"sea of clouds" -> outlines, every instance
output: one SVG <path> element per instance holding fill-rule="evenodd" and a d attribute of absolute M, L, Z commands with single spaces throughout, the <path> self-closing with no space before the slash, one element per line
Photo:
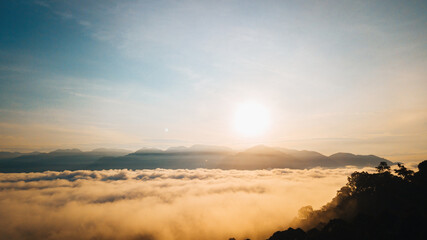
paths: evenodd
<path fill-rule="evenodd" d="M 348 177 L 352 172 L 363 169 L 350 168 L 328 169 L 315 168 L 308 170 L 281 169 L 248 171 L 238 170 L 218 170 L 214 169 L 178 170 L 159 169 L 153 170 L 135 170 L 73 171 L 33 173 L 18 173 L 0 174 L 0 239 L 89 239 L 93 240 L 116 239 L 159 239 L 163 240 L 182 239 L 221 239 L 226 240 L 231 237 L 238 239 L 250 238 L 254 240 L 268 238 L 273 232 L 286 228 L 301 207 L 308 205 L 318 208 L 331 200 L 335 195 L 337 190 L 346 183 Z"/>

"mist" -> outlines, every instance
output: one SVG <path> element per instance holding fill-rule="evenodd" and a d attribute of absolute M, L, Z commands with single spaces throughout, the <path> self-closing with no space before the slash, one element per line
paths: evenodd
<path fill-rule="evenodd" d="M 316 168 L 308 170 L 282 169 L 264 170 L 220 170 L 216 169 L 170 170 L 163 169 L 149 170 L 132 170 L 74 171 L 31 173 L 0 173 L 0 235 L 7 239 L 207 239 L 220 239 L 237 238 L 266 239 L 272 232 L 288 227 L 301 207 L 308 205 L 318 208 L 328 202 L 336 195 L 336 191 L 345 184 L 349 175 L 360 168 L 348 168 L 328 169 Z M 371 171 L 370 167 L 362 170 Z"/>

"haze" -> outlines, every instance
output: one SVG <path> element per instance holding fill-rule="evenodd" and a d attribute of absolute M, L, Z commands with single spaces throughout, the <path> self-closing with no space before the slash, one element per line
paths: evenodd
<path fill-rule="evenodd" d="M 0 216 L 8 216 L 0 218 L 0 235 L 6 239 L 134 239 L 142 240 L 165 239 L 227 239 L 233 236 L 238 238 L 265 239 L 278 229 L 286 227 L 296 215 L 300 206 L 309 205 L 318 208 L 331 199 L 335 195 L 338 188 L 345 183 L 347 176 L 356 168 L 344 168 L 325 170 L 320 168 L 308 170 L 277 169 L 273 170 L 244 171 L 236 170 L 232 171 L 200 169 L 194 170 L 170 170 L 164 169 L 131 171 L 127 170 L 59 172 L 0 174 Z"/>

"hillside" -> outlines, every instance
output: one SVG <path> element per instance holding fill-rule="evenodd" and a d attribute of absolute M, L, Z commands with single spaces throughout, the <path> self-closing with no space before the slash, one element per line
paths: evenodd
<path fill-rule="evenodd" d="M 386 163 L 377 166 L 378 173 L 371 174 L 366 172 L 354 172 L 348 179 L 348 183 L 338 191 L 337 195 L 334 199 L 319 210 L 314 211 L 310 205 L 300 209 L 299 214 L 292 224 L 292 228 L 274 233 L 268 240 L 304 240 L 339 239 L 427 239 L 427 231 L 425 227 L 427 223 L 427 160 L 418 165 L 418 172 L 412 172 L 399 163 L 399 168 L 394 170 L 394 175 Z"/>

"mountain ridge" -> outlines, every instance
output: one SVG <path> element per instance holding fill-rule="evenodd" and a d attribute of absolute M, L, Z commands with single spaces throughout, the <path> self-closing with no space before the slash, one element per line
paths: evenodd
<path fill-rule="evenodd" d="M 163 150 L 155 148 L 143 148 L 133 152 L 128 150 L 118 149 L 99 148 L 89 151 L 82 151 L 78 149 L 59 149 L 46 153 L 16 153 L 1 152 L 0 156 L 7 156 L 0 159 L 0 172 L 24 172 L 52 170 L 56 171 L 69 170 L 94 170 L 126 168 L 131 169 L 145 169 L 166 168 L 175 169 L 186 168 L 190 169 L 199 168 L 210 168 L 247 170 L 281 168 L 288 168 L 301 169 L 319 167 L 331 168 L 344 167 L 350 165 L 360 167 L 372 167 L 383 161 L 393 165 L 392 161 L 373 155 L 361 155 L 340 152 L 327 156 L 314 151 L 304 150 L 298 150 L 260 145 L 256 145 L 239 152 L 227 147 L 197 144 L 189 147 L 174 147 Z"/>

